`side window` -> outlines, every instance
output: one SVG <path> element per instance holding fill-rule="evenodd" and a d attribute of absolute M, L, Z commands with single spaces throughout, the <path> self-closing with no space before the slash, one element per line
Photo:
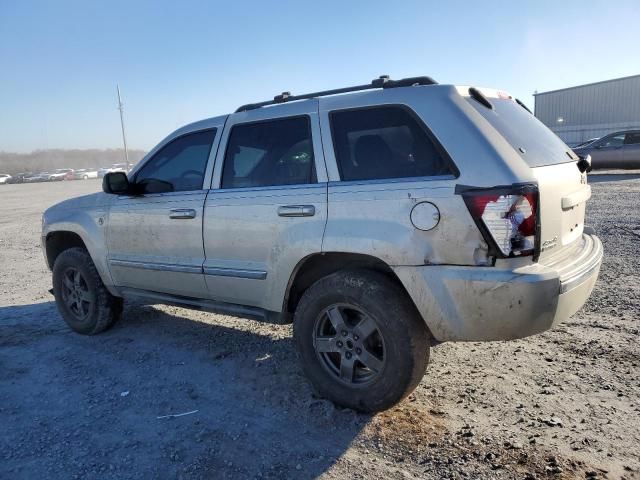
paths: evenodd
<path fill-rule="evenodd" d="M 342 180 L 362 180 L 445 175 L 453 173 L 424 129 L 407 109 L 396 106 L 369 108 L 331 112 L 330 120 L 335 153 Z"/>
<path fill-rule="evenodd" d="M 189 191 L 202 189 L 207 162 L 217 129 L 211 129 L 185 135 L 174 140 L 165 146 L 146 163 L 136 175 L 135 182 L 141 189 L 143 193 L 155 193 L 159 191 Z"/>
<path fill-rule="evenodd" d="M 232 128 L 229 138 L 223 166 L 221 188 L 256 187 L 316 183 L 316 178 L 309 116 L 303 116 L 237 125 Z"/>
<path fill-rule="evenodd" d="M 624 133 L 618 135 L 606 137 L 604 138 L 600 141 L 598 146 L 603 147 L 615 147 L 623 145 L 625 137 Z"/>
<path fill-rule="evenodd" d="M 633 144 L 635 145 L 640 144 L 640 132 L 634 132 L 632 133 L 627 133 L 624 141 L 625 145 L 628 144 Z"/>

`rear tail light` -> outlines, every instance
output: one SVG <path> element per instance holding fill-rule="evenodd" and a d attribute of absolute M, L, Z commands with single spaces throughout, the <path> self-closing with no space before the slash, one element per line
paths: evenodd
<path fill-rule="evenodd" d="M 490 248 L 490 254 L 501 258 L 523 256 L 533 256 L 537 258 L 539 251 L 539 195 L 537 185 L 516 185 L 511 187 L 500 187 L 487 189 L 468 187 L 458 187 L 457 193 L 461 193 L 470 213 L 481 231 Z"/>

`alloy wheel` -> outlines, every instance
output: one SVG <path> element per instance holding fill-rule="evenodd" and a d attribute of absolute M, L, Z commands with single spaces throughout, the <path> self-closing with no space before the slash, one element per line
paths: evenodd
<path fill-rule="evenodd" d="M 357 386 L 371 383 L 379 376 L 385 365 L 385 352 L 383 336 L 373 318 L 357 306 L 348 304 L 334 304 L 322 311 L 315 323 L 313 334 L 313 345 L 322 365 L 333 377 L 350 386 Z"/>
<path fill-rule="evenodd" d="M 69 267 L 64 271 L 62 281 L 62 297 L 63 301 L 70 313 L 79 320 L 86 320 L 90 313 L 95 299 L 85 279 L 77 268 Z"/>

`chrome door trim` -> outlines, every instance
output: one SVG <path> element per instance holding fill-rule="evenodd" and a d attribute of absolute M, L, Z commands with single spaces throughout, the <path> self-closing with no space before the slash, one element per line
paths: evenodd
<path fill-rule="evenodd" d="M 196 218 L 196 210 L 187 208 L 180 208 L 178 209 L 171 209 L 169 214 L 169 218 L 174 219 L 192 219 Z"/>
<path fill-rule="evenodd" d="M 277 212 L 279 216 L 284 217 L 296 217 L 315 216 L 315 205 L 284 205 L 277 208 Z"/>
<path fill-rule="evenodd" d="M 248 279 L 253 279 L 262 280 L 266 279 L 267 275 L 266 271 L 257 270 L 237 269 L 232 268 L 210 267 L 204 267 L 204 271 L 205 275 L 232 277 Z"/>
<path fill-rule="evenodd" d="M 109 262 L 111 266 L 117 266 L 160 271 L 202 274 L 202 267 L 193 265 L 168 264 L 156 263 L 141 262 L 126 260 L 114 259 L 110 259 Z"/>

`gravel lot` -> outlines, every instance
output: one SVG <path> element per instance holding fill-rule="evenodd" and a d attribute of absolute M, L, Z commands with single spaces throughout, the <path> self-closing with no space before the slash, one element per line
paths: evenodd
<path fill-rule="evenodd" d="M 277 326 L 172 307 L 127 304 L 123 320 L 107 333 L 90 338 L 71 333 L 62 321 L 48 292 L 51 281 L 39 246 L 41 211 L 62 199 L 99 190 L 99 181 L 0 186 L 0 478 L 369 478 L 640 478 L 640 347 L 638 343 L 640 324 L 640 173 L 592 175 L 593 196 L 588 209 L 588 223 L 595 227 L 605 246 L 605 261 L 592 298 L 578 314 L 551 332 L 523 340 L 505 343 L 440 345 L 432 351 L 432 364 L 415 394 L 393 410 L 373 416 L 335 408 L 331 403 L 314 397 L 296 361 L 290 326 Z M 157 417 L 196 411 L 177 418 Z"/>

